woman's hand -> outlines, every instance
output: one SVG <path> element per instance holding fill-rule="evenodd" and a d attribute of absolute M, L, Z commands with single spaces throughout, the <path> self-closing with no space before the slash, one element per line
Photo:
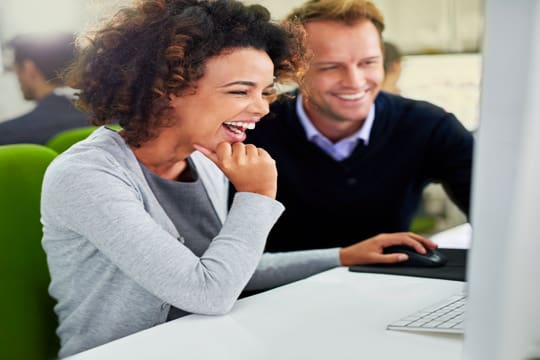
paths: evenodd
<path fill-rule="evenodd" d="M 258 148 L 251 144 L 235 143 L 231 144 L 224 142 L 219 144 L 214 152 L 199 145 L 194 145 L 195 148 L 206 156 L 218 166 L 232 183 L 238 192 L 251 192 L 267 196 L 273 199 L 276 197 L 277 185 L 277 171 L 275 162 L 271 157 L 264 149 Z"/>
<path fill-rule="evenodd" d="M 384 254 L 383 251 L 386 247 L 397 245 L 403 245 L 411 247 L 421 254 L 426 254 L 426 249 L 433 250 L 438 246 L 430 240 L 417 234 L 409 232 L 402 232 L 400 233 L 381 234 L 341 249 L 339 254 L 341 264 L 345 266 L 381 263 L 395 263 L 407 260 L 407 255 L 403 254 Z"/>

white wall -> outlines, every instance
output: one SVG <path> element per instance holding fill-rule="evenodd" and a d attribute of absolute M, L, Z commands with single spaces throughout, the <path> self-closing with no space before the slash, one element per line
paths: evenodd
<path fill-rule="evenodd" d="M 483 0 L 372 0 L 380 8 L 384 15 L 386 24 L 385 38 L 397 43 L 406 53 L 447 52 L 475 52 L 479 49 L 483 22 L 482 8 Z M 293 8 L 302 4 L 305 0 L 246 0 L 245 3 L 256 3 L 261 4 L 268 8 L 276 19 L 282 19 Z"/>
<path fill-rule="evenodd" d="M 0 87 L 1 91 L 0 104 L 0 122 L 4 120 L 12 118 L 27 112 L 34 107 L 34 103 L 24 100 L 18 86 L 17 79 L 13 73 L 7 73 L 1 74 L 0 72 Z"/>

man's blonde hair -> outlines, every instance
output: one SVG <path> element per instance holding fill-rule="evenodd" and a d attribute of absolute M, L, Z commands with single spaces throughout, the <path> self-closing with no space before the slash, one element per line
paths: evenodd
<path fill-rule="evenodd" d="M 306 22 L 318 20 L 330 20 L 344 23 L 350 25 L 365 19 L 370 21 L 375 25 L 381 37 L 385 26 L 383 16 L 379 9 L 370 1 L 366 0 L 309 0 L 299 7 L 293 9 L 287 17 L 288 20 L 304 24 Z"/>

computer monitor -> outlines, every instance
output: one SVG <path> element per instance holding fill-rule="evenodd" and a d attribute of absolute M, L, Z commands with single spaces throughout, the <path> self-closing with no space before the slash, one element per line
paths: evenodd
<path fill-rule="evenodd" d="M 471 222 L 473 226 L 472 244 L 468 267 L 469 299 L 465 329 L 464 360 L 540 359 L 540 0 L 485 0 L 485 30 L 483 52 L 484 57 L 478 139 L 475 152 Z"/>

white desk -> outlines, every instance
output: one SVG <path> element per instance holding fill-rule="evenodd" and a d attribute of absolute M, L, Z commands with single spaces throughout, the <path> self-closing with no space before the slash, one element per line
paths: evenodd
<path fill-rule="evenodd" d="M 386 325 L 390 322 L 462 290 L 463 282 L 389 275 L 351 273 L 345 268 L 337 268 L 301 281 L 250 297 L 239 300 L 229 314 L 224 316 L 209 316 L 191 315 L 132 335 L 73 356 L 71 360 L 96 359 L 102 360 L 111 359 L 175 359 L 285 360 L 348 359 L 455 360 L 461 358 L 463 335 L 453 335 L 409 333 L 386 330 Z"/>

